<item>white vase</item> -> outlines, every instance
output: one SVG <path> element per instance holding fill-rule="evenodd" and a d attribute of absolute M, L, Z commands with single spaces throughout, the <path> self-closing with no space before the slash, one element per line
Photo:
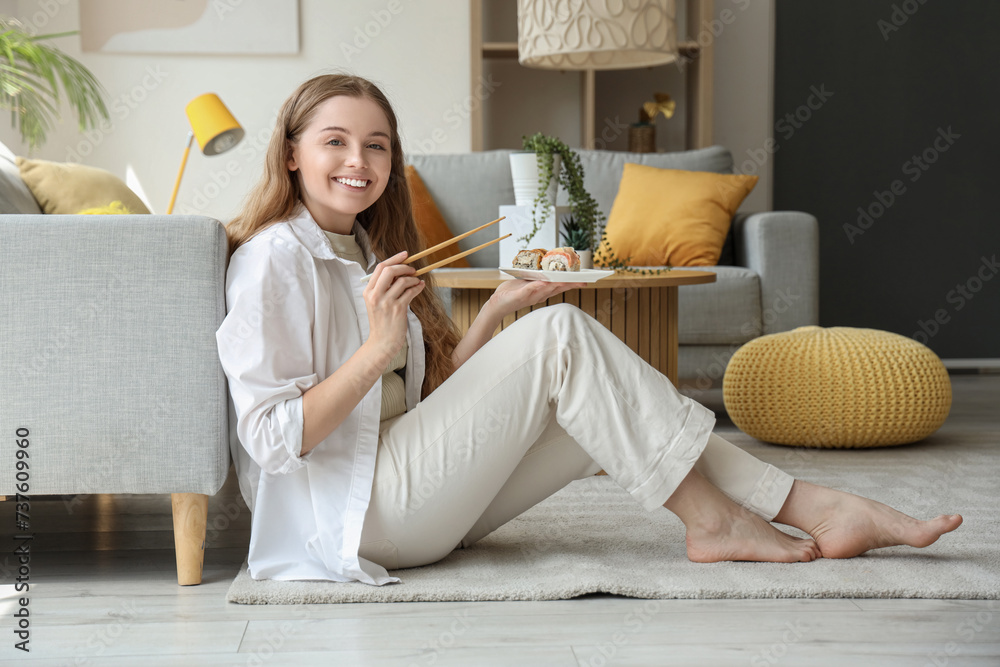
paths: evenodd
<path fill-rule="evenodd" d="M 532 206 L 538 194 L 539 184 L 537 154 L 533 152 L 516 152 L 509 155 L 516 206 Z M 553 155 L 552 175 L 547 192 L 549 205 L 554 207 L 558 190 L 558 181 L 561 159 L 560 155 Z"/>
<path fill-rule="evenodd" d="M 594 269 L 592 250 L 582 250 L 577 252 L 580 258 L 580 269 Z"/>

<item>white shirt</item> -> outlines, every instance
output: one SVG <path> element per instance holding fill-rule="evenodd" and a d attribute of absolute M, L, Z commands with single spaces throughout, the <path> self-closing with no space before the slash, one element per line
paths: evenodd
<path fill-rule="evenodd" d="M 303 426 L 302 393 L 331 375 L 353 355 L 370 334 L 361 278 L 367 273 L 358 263 L 337 257 L 324 233 L 303 206 L 293 219 L 270 226 L 234 251 L 229 263 L 226 291 L 228 314 L 216 334 L 222 366 L 228 378 L 231 397 L 231 423 L 237 424 L 231 446 L 242 493 L 252 513 L 249 571 L 254 579 L 358 581 L 379 585 L 399 581 L 380 566 L 357 556 L 364 518 L 370 498 L 378 441 L 381 394 L 380 378 L 342 424 L 308 454 L 300 457 Z M 420 321 L 408 310 L 406 377 L 406 406 L 409 411 L 418 404 L 424 373 L 424 348 Z M 353 230 L 368 257 L 368 272 L 376 265 L 366 233 L 357 222 Z"/>

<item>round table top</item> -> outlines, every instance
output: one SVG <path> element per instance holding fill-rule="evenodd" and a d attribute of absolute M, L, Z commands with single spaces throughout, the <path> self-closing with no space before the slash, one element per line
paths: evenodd
<path fill-rule="evenodd" d="M 651 287 L 666 287 L 710 283 L 717 281 L 715 272 L 683 269 L 672 269 L 661 274 L 643 275 L 625 271 L 618 271 L 613 275 L 592 283 L 586 283 L 582 289 L 595 289 L 616 288 L 632 286 Z M 465 289 L 493 289 L 505 281 L 514 278 L 496 269 L 468 268 L 443 268 L 430 271 L 437 286 L 442 287 Z"/>

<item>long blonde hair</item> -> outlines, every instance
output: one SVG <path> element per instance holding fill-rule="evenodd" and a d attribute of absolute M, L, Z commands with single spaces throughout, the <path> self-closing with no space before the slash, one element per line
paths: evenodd
<path fill-rule="evenodd" d="M 368 235 L 378 262 L 403 250 L 409 251 L 411 255 L 423 249 L 424 245 L 413 215 L 411 200 L 404 172 L 405 164 L 399 136 L 397 119 L 387 98 L 375 84 L 360 77 L 328 73 L 306 81 L 285 102 L 280 111 L 267 149 L 262 177 L 246 197 L 241 211 L 226 227 L 231 252 L 268 226 L 291 218 L 300 203 L 300 180 L 286 167 L 291 151 L 320 104 L 333 97 L 343 95 L 372 100 L 383 110 L 391 128 L 391 169 L 385 191 L 372 206 L 358 214 L 357 219 Z M 436 294 L 430 273 L 422 276 L 428 284 L 409 305 L 421 322 L 426 353 L 425 376 L 421 393 L 424 398 L 448 378 L 454 369 L 451 355 L 461 338 Z M 418 260 L 410 264 L 416 268 L 426 266 L 426 260 Z"/>

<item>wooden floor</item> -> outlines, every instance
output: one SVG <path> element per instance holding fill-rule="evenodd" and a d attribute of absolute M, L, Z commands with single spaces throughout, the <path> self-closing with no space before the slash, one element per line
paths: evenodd
<path fill-rule="evenodd" d="M 636 665 L 846 665 L 911 666 L 1000 665 L 1000 601 L 827 599 L 807 600 L 638 600 L 600 595 L 554 602 L 421 603 L 288 606 L 244 606 L 225 603 L 225 593 L 245 555 L 249 537 L 248 514 L 235 486 L 229 483 L 211 502 L 204 584 L 180 589 L 175 582 L 169 497 L 103 496 L 32 499 L 32 521 L 36 534 L 30 562 L 30 654 L 14 649 L 13 616 L 20 606 L 11 584 L 19 566 L 12 551 L 13 502 L 0 502 L 0 665 L 194 665 L 463 665 L 571 666 Z M 996 432 L 1000 444 L 1000 375 L 954 375 L 955 403 L 946 430 Z M 718 430 L 723 434 L 733 426 L 722 418 Z"/>

